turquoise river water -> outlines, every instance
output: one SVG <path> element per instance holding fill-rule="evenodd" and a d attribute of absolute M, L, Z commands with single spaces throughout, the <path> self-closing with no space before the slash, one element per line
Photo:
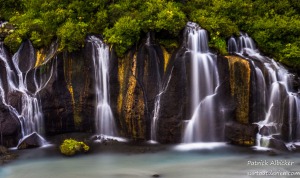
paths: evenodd
<path fill-rule="evenodd" d="M 0 177 L 3 178 L 147 178 L 152 177 L 175 178 L 238 178 L 261 177 L 300 177 L 300 159 L 299 154 L 280 154 L 276 155 L 265 152 L 249 151 L 249 148 L 242 148 L 229 146 L 225 144 L 212 144 L 210 145 L 193 145 L 188 147 L 180 145 L 159 151 L 144 153 L 113 153 L 105 152 L 94 154 L 83 155 L 70 158 L 59 156 L 49 156 L 34 158 L 20 159 L 4 166 L 0 167 Z M 30 154 L 35 154 L 33 149 Z"/>

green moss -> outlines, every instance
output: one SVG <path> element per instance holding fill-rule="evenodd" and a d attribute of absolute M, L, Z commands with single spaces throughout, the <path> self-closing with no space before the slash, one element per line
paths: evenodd
<path fill-rule="evenodd" d="M 60 152 L 63 154 L 67 156 L 72 156 L 76 154 L 76 153 L 85 152 L 89 151 L 89 146 L 84 143 L 85 142 L 80 142 L 73 139 L 66 139 L 60 146 Z"/>
<path fill-rule="evenodd" d="M 173 51 L 177 48 L 179 47 L 178 41 L 175 39 L 159 39 L 159 44 L 163 46 L 168 52 L 172 52 Z"/>

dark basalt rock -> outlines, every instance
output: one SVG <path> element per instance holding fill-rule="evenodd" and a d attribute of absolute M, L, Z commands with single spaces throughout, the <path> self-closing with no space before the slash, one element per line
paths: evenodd
<path fill-rule="evenodd" d="M 182 133 L 182 122 L 185 118 L 186 104 L 187 97 L 186 90 L 187 78 L 186 63 L 184 54 L 186 49 L 183 49 L 177 52 L 177 53 L 171 60 L 166 74 L 165 81 L 169 81 L 168 85 L 165 91 L 161 96 L 161 104 L 160 108 L 159 115 L 157 134 L 158 141 L 161 143 L 178 143 L 181 141 Z"/>
<path fill-rule="evenodd" d="M 288 152 L 286 151 L 290 151 L 289 150 L 283 141 L 272 138 L 269 140 L 269 144 L 268 147 L 271 148 L 281 151 Z"/>
<path fill-rule="evenodd" d="M 164 59 L 162 49 L 158 45 L 154 43 L 153 35 L 150 35 L 150 42 L 143 44 L 139 49 L 137 55 L 137 81 L 143 86 L 141 86 L 144 93 L 144 97 L 146 109 L 145 108 L 146 126 L 146 137 L 150 139 L 150 129 L 151 121 L 154 116 L 155 102 L 158 95 L 161 91 L 163 87 L 164 64 L 166 59 Z"/>
<path fill-rule="evenodd" d="M 259 134 L 263 135 L 264 136 L 268 136 L 276 132 L 276 127 L 274 126 L 264 126 L 259 130 Z"/>
<path fill-rule="evenodd" d="M 15 146 L 16 146 L 17 143 L 20 130 L 21 129 L 19 120 L 17 116 L 12 112 L 10 111 L 8 107 L 3 104 L 0 103 L 0 144 L 1 144 L 8 147 Z"/>
<path fill-rule="evenodd" d="M 156 100 L 157 96 L 162 88 L 164 71 L 164 60 L 162 49 L 154 42 L 152 34 L 150 35 L 148 40 L 144 40 L 138 48 L 133 48 L 122 58 L 117 58 L 112 51 L 110 62 L 110 95 L 111 107 L 119 127 L 120 134 L 128 138 L 141 141 L 149 139 L 151 131 L 151 122 L 153 117 L 155 100 Z"/>
<path fill-rule="evenodd" d="M 27 72 L 32 69 L 34 68 L 36 61 L 35 49 L 33 47 L 32 42 L 31 44 L 30 40 L 25 40 L 21 45 L 18 51 L 16 58 L 18 61 L 19 68 L 23 73 Z"/>
<path fill-rule="evenodd" d="M 0 156 L 7 154 L 8 154 L 8 149 L 5 147 L 0 145 Z"/>
<path fill-rule="evenodd" d="M 236 145 L 251 146 L 255 145 L 256 137 L 256 135 L 258 131 L 258 126 L 254 124 L 252 125 L 242 124 L 235 122 L 230 122 L 225 125 L 225 139 L 230 143 Z"/>
<path fill-rule="evenodd" d="M 298 143 L 294 143 L 290 146 L 290 150 L 292 150 L 294 152 L 300 152 L 300 144 Z"/>
<path fill-rule="evenodd" d="M 8 162 L 17 158 L 17 155 L 15 154 L 10 153 L 8 149 L 5 147 L 1 145 L 0 146 L 0 166 L 6 163 L 8 163 Z"/>
<path fill-rule="evenodd" d="M 53 134 L 82 131 L 85 132 L 91 132 L 94 130 L 95 102 L 95 98 L 94 79 L 92 53 L 93 49 L 91 43 L 87 43 L 84 49 L 71 53 L 62 53 L 57 56 L 57 60 L 53 59 L 54 64 L 54 74 L 44 89 L 40 93 L 41 100 L 45 119 L 46 131 L 47 134 Z M 51 63 L 47 65 L 52 65 Z"/>
<path fill-rule="evenodd" d="M 13 92 L 9 92 L 7 95 L 8 104 L 10 105 L 18 111 L 18 113 L 21 113 L 22 111 L 22 101 L 23 93 L 19 91 L 11 91 Z"/>
<path fill-rule="evenodd" d="M 26 149 L 40 147 L 44 145 L 45 144 L 45 140 L 39 135 L 36 133 L 32 133 L 21 140 L 17 147 L 17 149 L 21 150 L 22 149 Z"/>
<path fill-rule="evenodd" d="M 41 99 L 42 109 L 44 115 L 45 123 L 45 129 L 46 133 L 51 135 L 54 134 L 69 132 L 74 131 L 75 129 L 73 118 L 73 114 L 72 101 L 69 91 L 68 91 L 66 82 L 64 78 L 64 67 L 63 69 L 64 61 L 60 57 L 57 61 L 56 68 L 54 68 L 54 73 L 56 73 L 50 80 L 43 90 L 40 91 L 39 95 Z"/>

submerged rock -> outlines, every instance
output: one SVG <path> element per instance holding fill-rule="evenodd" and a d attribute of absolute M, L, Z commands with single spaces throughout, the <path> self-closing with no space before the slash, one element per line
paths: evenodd
<path fill-rule="evenodd" d="M 15 154 L 10 153 L 8 149 L 5 147 L 1 145 L 0 146 L 0 165 L 1 165 L 17 158 L 17 155 Z"/>
<path fill-rule="evenodd" d="M 45 141 L 41 136 L 34 132 L 30 135 L 29 135 L 21 140 L 17 147 L 17 149 L 21 150 L 22 149 L 26 149 L 40 147 L 44 145 L 45 143 Z"/>

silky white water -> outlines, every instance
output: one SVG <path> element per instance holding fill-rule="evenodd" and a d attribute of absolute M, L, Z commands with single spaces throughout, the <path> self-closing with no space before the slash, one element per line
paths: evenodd
<path fill-rule="evenodd" d="M 240 37 L 236 39 L 232 37 L 228 42 L 228 49 L 230 53 L 234 53 L 248 59 L 255 70 L 254 75 L 256 90 L 257 90 L 254 102 L 260 105 L 255 108 L 257 113 L 257 123 L 259 126 L 259 130 L 263 128 L 269 132 L 268 135 L 257 134 L 257 146 L 268 146 L 269 142 L 273 135 L 284 136 L 281 134 L 288 134 L 288 141 L 297 141 L 300 139 L 300 135 L 294 131 L 299 129 L 300 117 L 299 98 L 295 92 L 291 88 L 292 84 L 291 83 L 293 75 L 288 72 L 282 65 L 267 57 L 262 55 L 256 47 L 254 42 L 247 34 L 241 33 Z M 282 132 L 284 123 L 288 123 L 288 131 Z"/>
<path fill-rule="evenodd" d="M 183 141 L 184 143 L 199 142 L 206 142 L 215 141 L 217 136 L 215 130 L 216 117 L 215 112 L 216 108 L 216 104 L 214 100 L 215 96 L 215 91 L 219 83 L 219 77 L 216 62 L 216 56 L 209 52 L 208 41 L 208 36 L 206 30 L 200 28 L 197 24 L 189 23 L 187 28 L 188 32 L 187 45 L 188 51 L 191 55 L 191 80 L 190 103 L 192 116 L 187 125 L 184 132 Z"/>
<path fill-rule="evenodd" d="M 37 68 L 34 68 L 35 62 L 36 60 L 34 48 L 30 42 L 28 42 L 29 49 L 28 54 L 29 58 L 28 65 L 29 67 L 25 70 L 21 70 L 20 62 L 22 46 L 20 48 L 11 58 L 6 54 L 5 48 L 2 42 L 0 42 L 0 61 L 3 66 L 4 64 L 5 71 L 1 74 L 7 74 L 0 77 L 0 83 L 1 99 L 2 103 L 8 107 L 10 111 L 16 115 L 19 119 L 21 126 L 21 132 L 23 138 L 33 133 L 43 134 L 44 130 L 43 119 L 43 114 L 41 104 L 39 97 L 39 93 L 47 84 L 51 78 L 53 74 L 53 66 L 56 64 L 54 59 L 51 68 L 47 74 L 41 74 L 37 72 Z M 10 101 L 10 95 L 14 96 L 14 94 L 20 95 L 20 109 L 12 107 Z M 32 87 L 29 90 L 29 85 Z"/>
<path fill-rule="evenodd" d="M 95 118 L 96 132 L 101 135 L 116 136 L 118 135 L 114 119 L 109 102 L 109 47 L 105 44 L 98 38 L 94 36 L 88 36 L 88 42 L 92 44 L 92 58 L 94 65 L 95 90 L 96 94 L 96 113 Z"/>

